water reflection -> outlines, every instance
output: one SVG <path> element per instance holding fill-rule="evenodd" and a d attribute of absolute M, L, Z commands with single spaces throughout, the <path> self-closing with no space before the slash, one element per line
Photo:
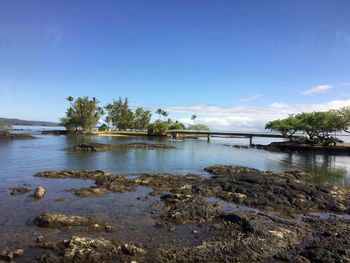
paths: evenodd
<path fill-rule="evenodd" d="M 2 185 L 10 185 L 14 182 L 25 182 L 33 180 L 32 174 L 43 170 L 62 169 L 99 169 L 115 173 L 130 174 L 145 172 L 166 172 L 179 174 L 196 173 L 206 175 L 202 168 L 218 163 L 248 166 L 262 170 L 280 171 L 291 170 L 302 170 L 313 171 L 318 175 L 314 182 L 318 184 L 327 184 L 350 185 L 350 157 L 344 156 L 337 156 L 307 153 L 276 153 L 254 149 L 237 149 L 223 144 L 234 144 L 243 140 L 215 138 L 208 144 L 206 139 L 177 141 L 170 141 L 166 138 L 126 137 L 70 136 L 51 136 L 47 135 L 35 140 L 21 140 L 5 142 L 0 142 L 0 161 L 1 165 L 0 174 Z M 168 143 L 176 146 L 176 149 L 159 149 L 155 150 L 141 149 L 120 149 L 108 152 L 84 153 L 69 152 L 64 149 L 83 142 L 117 143 L 146 142 Z M 265 139 L 263 143 L 269 143 Z"/>
<path fill-rule="evenodd" d="M 295 169 L 296 166 L 302 168 L 306 171 L 310 171 L 315 173 L 317 175 L 313 183 L 321 185 L 330 184 L 337 184 L 344 185 L 350 183 L 350 179 L 347 175 L 348 167 L 342 165 L 337 159 L 350 158 L 348 157 L 338 156 L 323 154 L 301 153 L 297 154 L 293 153 L 286 153 L 281 159 L 279 163 L 285 169 Z"/>

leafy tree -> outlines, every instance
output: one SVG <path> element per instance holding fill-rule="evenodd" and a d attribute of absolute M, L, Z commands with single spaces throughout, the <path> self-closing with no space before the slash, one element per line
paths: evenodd
<path fill-rule="evenodd" d="M 342 118 L 342 121 L 345 123 L 343 124 L 347 127 L 344 130 L 344 132 L 350 133 L 349 127 L 350 129 L 350 107 L 343 107 L 343 108 L 339 110 L 339 113 Z"/>
<path fill-rule="evenodd" d="M 284 136 L 289 137 L 293 136 L 297 132 L 302 132 L 308 134 L 308 143 L 320 143 L 324 145 L 335 144 L 338 140 L 333 137 L 333 133 L 346 131 L 350 125 L 350 118 L 347 118 L 348 110 L 346 108 L 339 110 L 331 110 L 323 112 L 312 112 L 308 113 L 304 112 L 296 115 L 289 116 L 288 118 L 272 121 L 267 123 L 265 127 L 267 129 L 280 132 Z"/>
<path fill-rule="evenodd" d="M 147 126 L 148 134 L 159 135 L 163 134 L 167 131 L 169 130 L 169 125 L 167 121 L 157 120 L 154 123 L 150 124 Z"/>
<path fill-rule="evenodd" d="M 185 125 L 176 120 L 176 121 L 171 123 L 169 126 L 169 130 L 185 130 Z"/>
<path fill-rule="evenodd" d="M 141 107 L 140 107 L 136 109 L 134 113 L 134 119 L 133 128 L 134 128 L 138 130 L 143 130 L 147 128 L 147 126 L 150 122 L 152 114 L 151 113 L 149 110 L 145 110 Z"/>
<path fill-rule="evenodd" d="M 131 129 L 133 125 L 134 115 L 132 111 L 130 110 L 129 106 L 129 102 L 127 98 L 124 99 L 120 98 L 118 100 L 113 102 L 113 104 L 109 104 L 105 107 L 107 110 L 108 114 L 108 118 L 117 129 L 122 130 Z"/>
<path fill-rule="evenodd" d="M 194 125 L 189 125 L 187 129 L 188 130 L 203 131 L 208 131 L 210 130 L 209 127 L 205 126 L 207 125 L 201 124 L 192 124 Z"/>
<path fill-rule="evenodd" d="M 291 137 L 292 136 L 298 131 L 300 124 L 300 119 L 295 117 L 294 115 L 290 115 L 288 118 L 284 119 L 280 119 L 268 122 L 265 127 L 265 129 L 271 129 L 269 130 L 280 132 L 283 136 L 287 137 Z"/>
<path fill-rule="evenodd" d="M 100 118 L 101 114 L 100 108 L 97 106 L 99 102 L 93 97 L 90 101 L 89 97 L 79 97 L 74 101 L 74 97 L 68 97 L 67 99 L 70 103 L 70 107 L 67 109 L 65 117 L 61 118 L 61 122 L 67 129 L 71 131 L 76 130 L 74 131 L 82 130 L 83 132 L 90 131 L 94 127 L 95 127 Z"/>

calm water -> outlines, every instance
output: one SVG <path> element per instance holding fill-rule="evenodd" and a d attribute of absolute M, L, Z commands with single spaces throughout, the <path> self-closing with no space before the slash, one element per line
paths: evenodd
<path fill-rule="evenodd" d="M 313 171 L 319 175 L 316 179 L 316 183 L 326 183 L 343 185 L 350 184 L 350 157 L 313 154 L 296 154 L 274 153 L 262 150 L 250 149 L 239 149 L 227 146 L 227 144 L 247 144 L 249 139 L 233 139 L 213 138 L 209 144 L 205 139 L 178 141 L 173 141 L 166 139 L 152 139 L 136 137 L 105 137 L 93 136 L 89 137 L 75 136 L 57 136 L 45 135 L 33 140 L 19 140 L 0 142 L 0 162 L 1 166 L 0 177 L 3 186 L 11 186 L 16 183 L 27 183 L 36 179 L 31 176 L 36 172 L 55 169 L 98 169 L 115 173 L 130 174 L 142 172 L 166 172 L 180 174 L 194 173 L 205 174 L 202 168 L 215 164 L 227 164 L 247 166 L 263 170 L 282 171 L 295 169 Z M 92 153 L 78 153 L 65 151 L 65 147 L 70 147 L 78 143 L 88 142 L 111 143 L 118 143 L 141 142 L 168 143 L 174 145 L 176 149 L 157 150 L 137 149 L 120 149 L 115 151 Z M 268 143 L 267 139 L 255 139 L 254 143 Z"/>
<path fill-rule="evenodd" d="M 136 192 L 124 193 L 113 193 L 103 196 L 82 198 L 64 190 L 91 186 L 94 182 L 87 180 L 34 178 L 33 174 L 40 171 L 56 169 L 99 169 L 115 173 L 130 174 L 141 172 L 167 172 L 179 174 L 196 173 L 206 175 L 202 168 L 218 163 L 249 166 L 263 170 L 281 171 L 294 169 L 314 171 L 319 175 L 315 183 L 332 183 L 341 185 L 350 184 L 350 157 L 334 156 L 271 153 L 263 150 L 245 149 L 237 149 L 224 144 L 248 144 L 248 139 L 226 139 L 214 138 L 209 144 L 205 139 L 180 141 L 170 141 L 166 139 L 153 139 L 130 137 L 101 137 L 57 136 L 45 135 L 32 140 L 19 140 L 0 142 L 0 250 L 7 248 L 25 248 L 25 255 L 17 262 L 33 262 L 35 257 L 44 253 L 35 246 L 35 238 L 41 235 L 50 240 L 62 240 L 73 235 L 88 236 L 100 236 L 108 239 L 139 243 L 150 249 L 173 244 L 196 244 L 207 237 L 210 228 L 205 226 L 191 225 L 176 226 L 176 229 L 170 232 L 167 227 L 161 228 L 155 227 L 161 212 L 161 207 L 153 208 L 149 205 L 160 198 L 147 195 L 152 190 L 145 187 L 139 187 Z M 93 216 L 100 220 L 105 220 L 117 226 L 117 231 L 110 233 L 97 233 L 76 229 L 63 230 L 38 228 L 33 223 L 35 217 L 46 211 L 61 212 L 67 214 Z M 115 151 L 95 153 L 82 153 L 68 152 L 63 149 L 84 142 L 117 143 L 142 142 L 170 143 L 177 149 L 160 149 L 156 150 L 136 149 L 120 149 Z M 47 194 L 43 199 L 34 201 L 29 195 L 11 196 L 9 188 L 22 186 L 24 184 L 33 191 L 40 185 L 47 189 Z M 237 207 L 233 204 L 227 204 L 226 209 L 235 211 L 249 209 L 245 207 Z M 199 235 L 194 240 L 192 232 L 194 229 L 198 229 Z M 255 143 L 269 143 L 265 140 L 255 140 Z"/>

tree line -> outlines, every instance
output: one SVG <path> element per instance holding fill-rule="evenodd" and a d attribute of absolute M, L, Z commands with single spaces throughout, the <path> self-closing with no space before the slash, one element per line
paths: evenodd
<path fill-rule="evenodd" d="M 79 97 L 76 99 L 70 96 L 66 99 L 70 104 L 64 117 L 60 119 L 61 124 L 66 127 L 67 130 L 77 132 L 87 132 L 96 127 L 101 119 L 104 123 L 98 129 L 102 131 L 109 130 L 112 128 L 119 130 L 146 130 L 151 134 L 157 134 L 166 132 L 168 130 L 181 130 L 186 128 L 184 124 L 176 120 L 168 118 L 169 113 L 162 109 L 158 109 L 155 113 L 158 114 L 158 119 L 151 123 L 151 119 L 152 115 L 151 111 L 145 109 L 141 107 L 136 108 L 134 111 L 130 108 L 128 99 L 127 98 L 115 100 L 111 103 L 109 103 L 103 107 L 99 107 L 99 102 L 94 96 L 91 100 L 89 97 Z M 188 127 L 192 129 L 209 129 L 205 125 L 195 124 L 196 114 L 191 117 L 194 124 Z"/>
<path fill-rule="evenodd" d="M 271 121 L 266 124 L 265 129 L 267 129 L 281 133 L 282 135 L 291 139 L 298 132 L 302 132 L 308 136 L 307 142 L 311 144 L 322 144 L 324 145 L 335 144 L 340 141 L 335 137 L 335 133 L 349 132 L 350 122 L 350 107 L 345 107 L 338 110 L 330 110 L 322 112 L 305 112 L 287 117 L 287 118 Z"/>

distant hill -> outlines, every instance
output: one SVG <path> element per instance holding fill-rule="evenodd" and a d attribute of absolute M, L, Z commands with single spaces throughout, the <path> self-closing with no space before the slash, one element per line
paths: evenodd
<path fill-rule="evenodd" d="M 23 126 L 61 126 L 59 123 L 43 121 L 22 120 L 18 119 L 4 118 L 0 118 L 0 121 L 3 121 L 8 123 L 12 125 Z"/>

